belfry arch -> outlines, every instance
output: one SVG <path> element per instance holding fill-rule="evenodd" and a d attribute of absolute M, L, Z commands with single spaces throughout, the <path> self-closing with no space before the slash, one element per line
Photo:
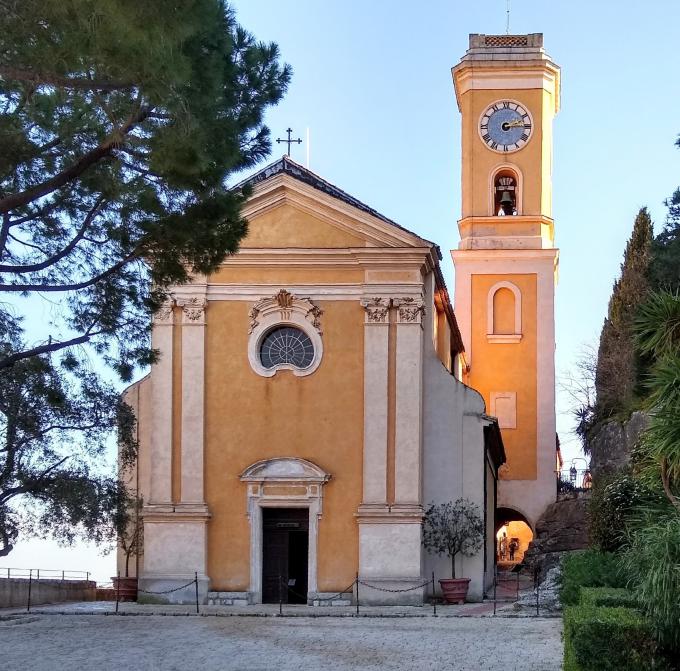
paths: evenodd
<path fill-rule="evenodd" d="M 515 165 L 507 163 L 495 167 L 491 172 L 489 178 L 489 216 L 496 216 L 521 215 L 523 202 L 523 178 L 521 170 Z M 502 200 L 506 206 L 503 211 Z"/>

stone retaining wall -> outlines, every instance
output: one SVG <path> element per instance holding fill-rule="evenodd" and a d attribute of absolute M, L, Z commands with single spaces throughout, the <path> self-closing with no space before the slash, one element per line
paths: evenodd
<path fill-rule="evenodd" d="M 78 580 L 32 579 L 31 584 L 31 605 L 77 601 L 94 601 L 96 597 L 96 583 L 92 581 Z M 29 580 L 22 578 L 0 578 L 0 608 L 11 607 L 26 607 L 28 600 Z"/>

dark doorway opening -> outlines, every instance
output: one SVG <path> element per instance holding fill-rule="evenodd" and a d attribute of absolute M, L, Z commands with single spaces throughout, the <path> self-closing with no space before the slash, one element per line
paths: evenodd
<path fill-rule="evenodd" d="M 306 603 L 308 586 L 308 537 L 309 509 L 263 508 L 263 603 L 278 603 L 280 598 L 285 603 Z"/>

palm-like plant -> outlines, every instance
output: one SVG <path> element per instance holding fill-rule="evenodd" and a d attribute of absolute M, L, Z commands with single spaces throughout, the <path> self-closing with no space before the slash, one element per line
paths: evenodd
<path fill-rule="evenodd" d="M 680 294 L 666 291 L 652 293 L 649 299 L 642 307 L 636 322 L 637 345 L 641 354 L 651 357 L 654 363 L 647 380 L 650 421 L 649 428 L 644 434 L 641 449 L 643 461 L 647 466 L 642 473 L 648 480 L 660 477 L 664 492 L 672 504 L 680 511 L 680 497 L 677 492 L 680 487 Z"/>

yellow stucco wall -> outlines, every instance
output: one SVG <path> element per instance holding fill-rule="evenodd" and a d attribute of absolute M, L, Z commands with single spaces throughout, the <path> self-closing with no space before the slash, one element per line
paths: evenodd
<path fill-rule="evenodd" d="M 289 371 L 280 371 L 272 378 L 261 377 L 250 368 L 247 356 L 249 302 L 215 301 L 208 308 L 206 333 L 206 414 L 205 418 L 206 500 L 212 516 L 208 526 L 208 572 L 213 590 L 244 591 L 249 587 L 249 524 L 246 514 L 246 485 L 239 480 L 240 473 L 256 461 L 279 456 L 301 457 L 317 464 L 333 477 L 324 487 L 323 516 L 319 523 L 318 569 L 319 591 L 340 590 L 352 581 L 358 564 L 358 529 L 354 514 L 361 501 L 362 487 L 363 392 L 363 310 L 358 302 L 333 301 L 317 302 L 324 312 L 322 319 L 324 354 L 320 367 L 310 376 L 296 377 Z"/>
<path fill-rule="evenodd" d="M 470 377 L 470 385 L 481 392 L 491 413 L 490 392 L 516 391 L 517 429 L 501 429 L 507 458 L 508 472 L 501 476 L 510 479 L 535 479 L 537 471 L 536 451 L 537 447 L 536 330 L 536 274 L 516 274 L 472 276 L 472 328 L 471 337 L 473 362 Z M 522 297 L 522 340 L 518 343 L 501 343 L 489 342 L 487 335 L 487 300 L 489 292 L 493 285 L 502 280 L 514 283 L 520 290 Z"/>
<path fill-rule="evenodd" d="M 331 248 L 362 247 L 366 245 L 364 239 L 353 235 L 331 224 L 327 223 L 300 209 L 288 204 L 283 204 L 250 220 L 247 237 L 241 242 L 241 248 Z"/>

